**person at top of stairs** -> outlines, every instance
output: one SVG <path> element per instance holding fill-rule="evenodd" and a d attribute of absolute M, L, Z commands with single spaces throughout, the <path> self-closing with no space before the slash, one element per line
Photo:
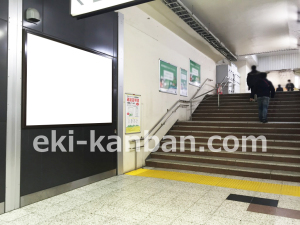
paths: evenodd
<path fill-rule="evenodd" d="M 256 70 L 256 66 L 254 64 L 251 68 L 252 70 L 249 74 L 248 72 L 247 80 L 248 90 L 252 89 L 251 90 L 250 101 L 254 101 L 254 94 L 253 93 L 255 85 L 259 79 L 259 76 L 260 72 Z M 253 97 L 251 97 L 252 95 Z"/>
<path fill-rule="evenodd" d="M 292 84 L 290 79 L 289 78 L 287 85 L 286 83 L 286 87 L 287 91 L 294 91 L 294 87 L 295 87 L 293 83 Z"/>
<path fill-rule="evenodd" d="M 270 95 L 272 99 L 273 98 L 275 97 L 275 89 L 272 83 L 267 78 L 267 73 L 262 73 L 258 76 L 260 76 L 260 78 L 255 85 L 253 93 L 251 93 L 251 97 L 252 99 L 254 98 L 254 94 L 257 94 L 257 99 L 259 111 L 259 118 L 262 123 L 266 123 L 268 122 L 267 118 L 269 102 L 270 102 Z"/>
<path fill-rule="evenodd" d="M 284 91 L 280 84 L 279 84 L 276 90 L 276 92 L 283 92 Z"/>

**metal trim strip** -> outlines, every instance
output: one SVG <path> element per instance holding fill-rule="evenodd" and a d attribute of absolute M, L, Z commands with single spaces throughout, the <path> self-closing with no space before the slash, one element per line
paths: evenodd
<path fill-rule="evenodd" d="M 23 14 L 22 10 L 23 2 L 22 0 L 9 0 L 9 6 L 8 51 L 8 71 L 7 106 L 7 133 L 6 156 L 6 171 L 5 208 L 5 212 L 11 211 L 20 207 L 20 169 L 21 147 L 21 124 L 22 84 L 22 30 Z"/>
<path fill-rule="evenodd" d="M 124 133 L 125 133 L 123 124 L 124 116 L 123 110 L 124 90 L 124 16 L 122 13 L 118 13 L 118 117 L 117 134 L 121 139 L 121 143 L 119 147 L 122 150 L 117 152 L 117 174 L 119 175 L 123 174 L 123 137 Z"/>

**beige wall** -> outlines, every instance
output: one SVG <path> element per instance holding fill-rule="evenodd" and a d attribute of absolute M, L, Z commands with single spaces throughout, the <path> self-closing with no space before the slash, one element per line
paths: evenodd
<path fill-rule="evenodd" d="M 300 89 L 300 74 L 295 74 L 295 82 L 294 85 L 295 83 L 295 88 Z"/>
<path fill-rule="evenodd" d="M 212 86 L 205 85 L 202 91 L 209 90 L 213 88 L 215 84 L 216 68 L 214 61 L 206 56 L 156 21 L 148 16 L 145 12 L 136 7 L 132 7 L 127 9 L 121 10 L 125 18 L 125 59 L 124 82 L 124 92 L 142 95 L 142 130 L 149 130 L 178 99 L 188 100 L 196 91 L 196 87 L 189 85 L 189 97 L 181 97 L 178 95 L 173 95 L 159 92 L 158 88 L 159 84 L 159 58 L 172 64 L 187 70 L 189 69 L 189 57 L 201 65 L 201 78 L 203 82 L 208 77 L 215 81 L 208 83 Z M 128 151 L 132 147 L 129 141 L 133 135 L 124 135 L 124 172 L 130 171 L 135 169 L 135 154 L 134 150 Z M 158 134 L 159 138 L 166 134 L 177 119 L 184 120 L 188 119 L 188 114 L 185 109 L 179 109 L 177 112 L 161 130 Z M 141 166 L 148 154 L 144 153 L 138 153 L 138 166 Z M 180 83 L 180 78 L 178 75 L 178 88 Z M 143 132 L 137 136 L 144 136 Z"/>
<path fill-rule="evenodd" d="M 284 88 L 286 86 L 288 78 L 289 80 L 290 78 L 291 82 L 295 83 L 295 76 L 294 72 L 290 71 L 283 72 L 273 71 L 269 73 L 267 79 L 271 81 L 276 89 L 278 86 L 278 84 L 282 84 L 280 85 Z"/>
<path fill-rule="evenodd" d="M 238 70 L 238 71 L 241 77 L 241 84 L 240 88 L 241 88 L 240 92 L 243 93 L 247 93 L 249 92 L 246 80 L 247 80 L 247 76 L 248 74 L 251 70 L 251 65 L 245 60 L 240 60 L 233 63 L 237 66 Z"/>

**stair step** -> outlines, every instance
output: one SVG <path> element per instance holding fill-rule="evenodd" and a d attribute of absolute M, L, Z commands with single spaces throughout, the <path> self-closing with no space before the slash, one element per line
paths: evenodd
<path fill-rule="evenodd" d="M 287 96 L 300 95 L 300 91 L 296 91 L 292 92 L 276 92 L 276 96 Z M 250 93 L 237 93 L 232 94 L 224 94 L 220 96 L 223 96 L 233 97 L 240 96 L 250 96 Z M 215 94 L 211 95 L 206 95 L 207 97 L 214 96 L 218 96 Z"/>
<path fill-rule="evenodd" d="M 206 108 L 202 108 L 198 107 L 194 112 L 195 113 L 208 113 L 212 112 L 217 113 L 258 113 L 258 109 L 257 107 L 251 108 L 222 108 L 224 107 L 219 108 L 215 107 L 215 109 Z M 300 112 L 300 108 L 294 108 L 284 109 L 286 108 L 275 109 L 269 108 L 268 111 L 270 113 L 298 113 Z"/>
<path fill-rule="evenodd" d="M 174 125 L 172 129 L 176 129 L 192 131 L 214 131 L 233 132 L 245 132 L 250 133 L 248 132 L 253 132 L 257 133 L 258 131 L 264 133 L 262 132 L 271 133 L 275 133 L 294 134 L 300 134 L 300 128 L 284 128 L 278 127 L 280 128 L 268 127 L 253 127 L 229 126 L 202 126 L 184 125 Z"/>
<path fill-rule="evenodd" d="M 258 160 L 274 162 L 285 162 L 296 163 L 300 163 L 300 156 L 298 155 L 277 154 L 257 152 L 237 152 L 239 151 L 233 152 L 228 152 L 223 150 L 219 152 L 213 152 L 208 149 L 205 149 L 204 152 L 196 151 L 191 151 L 190 149 L 186 148 L 184 152 L 181 152 L 180 149 L 174 149 L 174 151 L 170 152 L 164 152 L 160 149 L 157 151 L 159 152 L 168 154 L 171 153 L 190 155 L 191 156 L 196 155 L 209 156 L 225 158 L 230 158 L 254 160 Z"/>
<path fill-rule="evenodd" d="M 240 104 L 240 103 L 244 105 L 245 104 L 250 104 L 254 105 L 258 103 L 256 102 L 250 102 L 249 99 L 220 99 L 220 103 L 229 103 Z M 285 104 L 288 103 L 295 104 L 293 103 L 299 104 L 300 100 L 300 97 L 294 97 L 296 98 L 284 99 L 279 99 L 281 98 L 276 99 L 272 99 L 271 98 L 270 103 L 274 102 L 277 103 L 281 103 Z M 216 104 L 218 101 L 218 99 L 209 99 L 202 101 L 201 104 Z"/>
<path fill-rule="evenodd" d="M 282 97 L 295 96 L 300 95 L 300 91 L 297 91 L 293 92 L 277 92 L 275 93 L 275 97 Z M 219 96 L 225 97 L 229 97 L 233 98 L 238 97 L 249 97 L 250 95 L 250 93 L 241 93 L 237 94 L 222 94 Z M 217 94 L 209 94 L 205 96 L 206 98 L 213 97 L 217 97 Z"/>
<path fill-rule="evenodd" d="M 273 143 L 267 142 L 266 145 L 267 151 L 268 153 L 279 154 L 285 154 L 300 155 L 300 153 L 299 142 L 295 143 L 295 145 L 293 146 L 284 146 L 286 142 L 281 143 L 279 142 L 270 142 Z M 243 151 L 243 147 L 246 148 L 247 153 L 248 152 L 252 152 L 252 142 L 251 140 L 247 141 L 246 145 L 243 145 L 242 141 L 243 140 L 239 139 L 239 146 L 237 150 L 237 152 L 239 152 Z M 208 144 L 208 138 L 207 141 L 200 142 L 195 139 L 195 143 L 194 144 L 196 149 L 199 149 L 199 147 L 204 147 L 205 149 L 209 149 Z M 191 144 L 190 141 L 181 142 L 179 139 L 177 142 L 172 145 L 177 146 L 175 147 L 179 149 L 182 145 L 186 148 L 190 148 Z M 219 140 L 217 139 L 212 142 L 214 148 L 218 148 L 223 147 L 223 140 Z M 258 152 L 262 152 L 263 150 L 261 141 L 257 141 L 256 147 L 256 151 Z M 235 148 L 234 147 L 234 140 L 230 140 L 227 142 L 227 146 L 231 149 Z M 164 144 L 168 146 L 171 146 L 170 141 L 166 140 L 167 141 L 161 141 L 161 144 Z"/>
<path fill-rule="evenodd" d="M 267 140 L 270 139 L 275 140 L 273 139 L 284 140 L 293 140 L 297 141 L 300 140 L 300 135 L 294 134 L 287 134 L 289 135 L 284 134 L 266 133 L 258 133 L 238 132 L 223 132 L 217 131 L 219 132 L 201 131 L 187 131 L 171 129 L 168 133 L 168 135 L 171 135 L 176 136 L 174 135 L 181 136 L 187 136 L 191 135 L 195 137 L 210 137 L 214 135 L 218 135 L 224 138 L 225 137 L 229 135 L 232 135 L 237 137 L 238 138 L 242 138 L 243 136 L 247 136 L 253 135 L 256 137 L 263 135 L 265 136 Z"/>
<path fill-rule="evenodd" d="M 258 110 L 255 112 L 250 112 L 252 113 L 246 112 L 248 113 L 242 112 L 229 113 L 221 112 L 223 113 L 217 112 L 197 112 L 193 113 L 193 117 L 220 117 L 218 116 L 227 117 L 254 117 L 259 115 Z M 292 113 L 276 112 L 278 113 L 268 112 L 268 117 L 299 117 L 299 112 Z"/>
<path fill-rule="evenodd" d="M 213 164 L 225 165 L 245 167 L 251 167 L 264 169 L 277 170 L 300 172 L 300 165 L 296 163 L 276 162 L 272 161 L 254 160 L 248 159 L 228 158 L 212 156 L 198 155 L 191 155 L 171 153 L 158 152 L 151 154 L 151 158 L 168 160 L 172 160 L 190 162 L 206 163 Z"/>
<path fill-rule="evenodd" d="M 298 149 L 300 146 L 300 141 L 282 140 L 272 140 L 268 139 L 267 142 L 268 150 L 273 149 L 284 149 L 288 151 L 291 149 Z M 194 136 L 196 147 L 198 143 L 205 143 L 207 144 L 210 137 L 195 137 Z M 221 140 L 215 139 L 213 143 L 214 144 L 223 144 L 224 137 Z M 177 145 L 181 145 L 179 144 L 181 143 L 180 136 L 174 135 L 175 138 L 177 142 Z M 229 140 L 228 143 L 229 145 L 234 144 L 234 140 Z M 247 140 L 247 145 L 253 144 L 251 140 Z M 189 140 L 186 140 L 185 143 L 186 145 L 190 145 L 190 144 Z M 258 147 L 260 147 L 262 142 L 258 141 L 257 144 Z M 241 143 L 242 143 L 243 138 L 238 138 L 240 144 Z M 166 141 L 161 141 L 162 143 Z"/>
<path fill-rule="evenodd" d="M 186 162 L 171 160 L 151 159 L 146 160 L 146 166 L 152 167 L 167 168 L 172 169 L 187 170 L 201 172 L 221 174 L 249 177 L 278 180 L 297 182 L 300 182 L 300 172 L 282 171 L 278 170 L 260 169 L 255 168 L 243 167 L 223 165 L 210 164 L 204 163 Z"/>
<path fill-rule="evenodd" d="M 244 100 L 249 102 L 250 100 L 250 93 L 246 96 L 234 96 L 220 95 L 219 99 L 222 100 Z M 275 98 L 272 99 L 277 100 L 284 100 L 282 101 L 288 100 L 292 100 L 290 99 L 297 100 L 300 96 L 300 94 L 296 95 L 275 95 Z M 217 95 L 213 95 L 215 96 L 209 97 L 204 98 L 204 101 L 214 101 L 218 100 L 218 96 Z"/>
<path fill-rule="evenodd" d="M 213 118 L 211 117 L 194 117 L 193 115 L 192 120 L 197 121 L 246 121 L 244 122 L 251 121 L 257 121 L 258 123 L 259 119 L 257 115 L 257 117 L 228 117 L 222 116 Z M 300 117 L 268 117 L 268 121 L 271 122 L 300 122 Z"/>
<path fill-rule="evenodd" d="M 271 103 L 275 104 L 282 103 L 286 104 L 287 103 L 294 104 L 298 104 L 300 103 L 300 99 L 298 99 L 298 96 L 292 99 L 274 98 L 270 99 L 270 105 Z M 245 104 L 257 104 L 257 102 L 250 102 L 250 99 L 233 99 L 227 98 L 229 99 L 223 99 L 223 102 L 227 103 L 231 103 L 231 102 L 235 104 L 240 103 L 244 105 Z M 203 104 L 210 104 L 215 102 L 217 101 L 212 101 L 210 98 L 209 100 L 205 100 L 200 103 Z M 220 102 L 222 102 L 222 100 L 220 97 Z"/>
<path fill-rule="evenodd" d="M 228 105 L 223 105 L 221 104 L 219 108 L 216 102 L 215 104 L 206 105 L 200 104 L 197 109 L 202 109 L 216 111 L 214 110 L 233 109 L 254 109 L 258 110 L 258 108 L 257 103 L 253 103 L 243 104 L 242 106 L 238 104 Z M 269 107 L 270 110 L 274 109 L 279 110 L 277 109 L 283 110 L 287 110 L 291 109 L 300 108 L 300 105 L 295 105 L 291 104 L 287 105 L 272 105 L 273 104 L 269 105 Z"/>
<path fill-rule="evenodd" d="M 186 125 L 191 126 L 189 125 L 198 126 L 231 126 L 254 127 L 260 127 L 264 128 L 266 127 L 271 128 L 275 128 L 279 126 L 281 127 L 279 128 L 299 128 L 300 130 L 300 122 L 298 123 L 275 123 L 277 122 L 271 123 L 263 124 L 259 122 L 253 122 L 233 121 L 230 122 L 226 121 L 221 121 L 217 122 L 213 121 L 179 121 L 174 125 Z"/>
<path fill-rule="evenodd" d="M 250 94 L 247 96 L 230 96 L 220 95 L 219 99 L 221 100 L 232 101 L 238 100 L 247 101 L 249 102 L 250 100 Z M 300 96 L 300 95 L 288 95 L 290 96 L 275 95 L 275 99 L 274 97 L 273 100 L 283 100 L 281 101 L 290 100 L 298 100 Z M 218 96 L 216 95 L 212 96 L 214 97 L 210 97 L 204 98 L 204 101 L 213 101 L 218 100 Z"/>
<path fill-rule="evenodd" d="M 238 137 L 236 138 L 241 138 L 244 136 L 248 136 L 253 135 L 257 137 L 262 135 L 267 136 L 277 136 L 279 135 L 283 137 L 283 138 L 288 137 L 296 137 L 298 141 L 299 139 L 300 141 L 300 135 L 298 134 L 283 134 L 260 132 L 258 131 L 262 131 L 260 129 L 256 130 L 259 132 L 235 132 L 217 131 L 218 132 L 212 131 L 200 131 L 184 130 L 174 127 L 168 132 L 178 132 L 186 134 L 187 137 L 189 134 L 189 133 L 195 136 L 196 135 L 205 135 L 206 138 L 208 133 L 208 136 L 217 135 L 221 134 L 225 134 L 226 136 L 231 135 Z M 285 138 L 284 140 L 286 140 Z M 241 135 L 243 136 L 240 136 Z"/>
<path fill-rule="evenodd" d="M 270 101 L 269 106 L 270 107 L 275 106 L 280 107 L 284 107 L 293 105 L 295 107 L 299 107 L 300 105 L 300 101 Z M 247 106 L 257 107 L 257 103 L 251 102 L 220 102 L 220 107 L 227 106 L 235 106 L 239 105 L 240 107 Z M 205 101 L 200 104 L 204 107 L 207 106 L 213 106 L 217 105 L 217 102 L 207 102 Z"/>

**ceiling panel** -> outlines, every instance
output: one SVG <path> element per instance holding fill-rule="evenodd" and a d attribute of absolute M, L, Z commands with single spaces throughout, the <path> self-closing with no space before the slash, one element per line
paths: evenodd
<path fill-rule="evenodd" d="M 294 29 L 299 29 L 299 24 L 295 26 L 289 26 L 292 22 L 295 25 L 297 18 L 297 5 L 299 5 L 299 0 L 262 0 L 204 0 L 180 0 L 185 5 L 207 26 L 209 30 L 223 42 L 232 52 L 238 55 L 241 55 L 280 50 L 287 49 L 292 49 L 297 47 L 297 42 L 294 41 L 290 31 L 291 27 Z"/>

